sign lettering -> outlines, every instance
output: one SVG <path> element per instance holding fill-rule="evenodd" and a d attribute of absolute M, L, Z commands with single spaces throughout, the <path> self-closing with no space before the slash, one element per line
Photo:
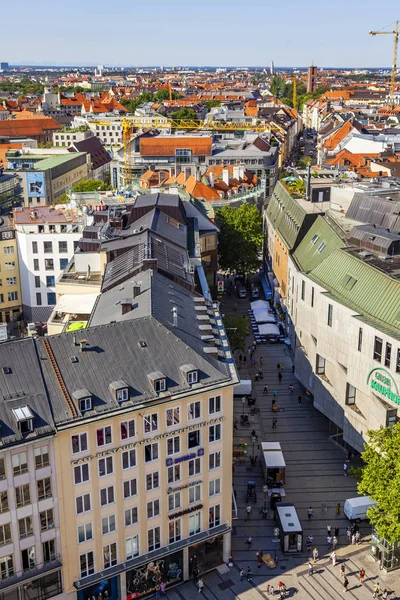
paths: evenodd
<path fill-rule="evenodd" d="M 371 370 L 367 377 L 367 382 L 374 391 L 385 397 L 395 403 L 400 405 L 400 397 L 398 387 L 393 377 L 389 372 L 382 368 L 378 367 Z"/>

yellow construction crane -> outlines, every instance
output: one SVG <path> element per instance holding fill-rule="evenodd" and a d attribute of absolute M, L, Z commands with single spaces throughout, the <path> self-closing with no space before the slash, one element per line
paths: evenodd
<path fill-rule="evenodd" d="M 394 35 L 393 54 L 393 64 L 391 73 L 390 92 L 389 96 L 390 100 L 390 108 L 393 109 L 395 105 L 394 97 L 396 80 L 397 64 L 398 45 L 399 35 L 399 21 L 396 21 L 396 28 L 392 31 L 370 31 L 369 34 L 374 35 Z"/>
<path fill-rule="evenodd" d="M 297 78 L 295 74 L 293 81 L 293 105 L 294 109 L 297 109 Z"/>

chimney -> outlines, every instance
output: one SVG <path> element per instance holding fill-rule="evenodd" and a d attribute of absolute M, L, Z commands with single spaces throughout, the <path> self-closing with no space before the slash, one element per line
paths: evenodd
<path fill-rule="evenodd" d="M 83 352 L 84 352 L 86 345 L 87 341 L 86 339 L 82 339 L 79 341 L 80 351 Z"/>
<path fill-rule="evenodd" d="M 135 298 L 139 295 L 141 291 L 141 287 L 140 283 L 134 282 L 133 283 L 133 298 Z"/>
<path fill-rule="evenodd" d="M 121 303 L 122 315 L 124 315 L 131 311 L 132 309 L 132 303 L 131 299 L 127 298 L 122 300 L 121 299 Z"/>
<path fill-rule="evenodd" d="M 176 306 L 175 305 L 172 309 L 173 321 L 173 327 L 178 327 L 178 311 Z"/>
<path fill-rule="evenodd" d="M 213 187 L 214 187 L 214 174 L 215 173 L 211 172 L 209 174 L 208 180 L 209 178 L 210 186 Z"/>
<path fill-rule="evenodd" d="M 243 180 L 244 180 L 245 168 L 244 166 L 239 166 L 239 178 Z"/>
<path fill-rule="evenodd" d="M 227 169 L 223 169 L 222 174 L 223 182 L 227 185 L 229 186 L 229 170 Z"/>
<path fill-rule="evenodd" d="M 157 259 L 152 258 L 148 258 L 143 260 L 143 271 L 149 270 L 150 269 L 154 271 L 157 271 L 158 269 L 157 263 Z"/>
<path fill-rule="evenodd" d="M 77 344 L 77 339 L 76 334 L 73 334 L 73 345 L 76 346 Z"/>
<path fill-rule="evenodd" d="M 233 169 L 233 178 L 238 180 L 240 177 L 240 170 L 238 166 L 235 166 Z"/>

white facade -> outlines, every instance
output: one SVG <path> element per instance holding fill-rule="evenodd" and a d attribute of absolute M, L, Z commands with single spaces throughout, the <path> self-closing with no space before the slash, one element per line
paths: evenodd
<path fill-rule="evenodd" d="M 76 222 L 74 223 L 63 224 L 56 223 L 16 225 L 21 284 L 23 310 L 25 318 L 30 321 L 47 321 L 56 303 L 56 291 L 55 284 L 58 277 L 74 255 L 74 249 L 81 237 L 82 225 Z"/>
<path fill-rule="evenodd" d="M 362 451 L 367 431 L 391 424 L 395 418 L 400 416 L 400 398 L 396 389 L 400 391 L 400 341 L 359 319 L 359 314 L 327 295 L 327 291 L 303 273 L 299 273 L 293 261 L 289 258 L 289 285 L 287 303 L 290 326 L 290 334 L 294 347 L 296 343 L 295 372 L 301 384 L 314 395 L 314 405 L 331 420 L 330 432 L 335 441 L 347 444 L 358 451 Z M 377 381 L 398 397 L 392 400 L 389 394 L 382 393 L 372 387 Z"/>
<path fill-rule="evenodd" d="M 16 581 L 29 570 L 32 578 L 39 575 L 45 565 L 52 563 L 55 567 L 60 566 L 60 556 L 61 546 L 56 481 L 55 457 L 52 436 L 26 444 L 22 444 L 0 452 L 0 495 L 1 499 L 0 518 L 0 528 L 3 533 L 2 544 L 0 548 L 0 562 L 2 570 L 2 579 L 10 578 L 10 586 L 14 576 Z M 25 586 L 32 585 L 29 580 L 25 580 Z"/>

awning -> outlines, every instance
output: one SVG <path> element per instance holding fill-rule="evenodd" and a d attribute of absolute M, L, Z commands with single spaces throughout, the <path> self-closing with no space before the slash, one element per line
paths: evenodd
<path fill-rule="evenodd" d="M 280 332 L 279 327 L 275 324 L 267 323 L 269 324 L 264 324 L 259 326 L 259 331 L 260 335 L 271 336 L 280 336 Z"/>
<path fill-rule="evenodd" d="M 255 319 L 257 323 L 276 323 L 277 321 L 275 316 L 271 313 L 264 309 L 255 309 L 253 312 Z"/>
<path fill-rule="evenodd" d="M 258 301 L 251 302 L 251 309 L 253 310 L 262 309 L 266 309 L 266 310 L 270 309 L 270 305 L 269 302 L 262 300 L 256 300 Z"/>
<path fill-rule="evenodd" d="M 267 468 L 286 468 L 286 465 L 282 451 L 268 451 L 264 453 L 264 458 L 265 464 Z"/>
<path fill-rule="evenodd" d="M 92 294 L 72 295 L 66 294 L 61 296 L 57 304 L 54 308 L 56 312 L 72 314 L 91 314 L 92 311 L 97 298 L 100 294 Z"/>

